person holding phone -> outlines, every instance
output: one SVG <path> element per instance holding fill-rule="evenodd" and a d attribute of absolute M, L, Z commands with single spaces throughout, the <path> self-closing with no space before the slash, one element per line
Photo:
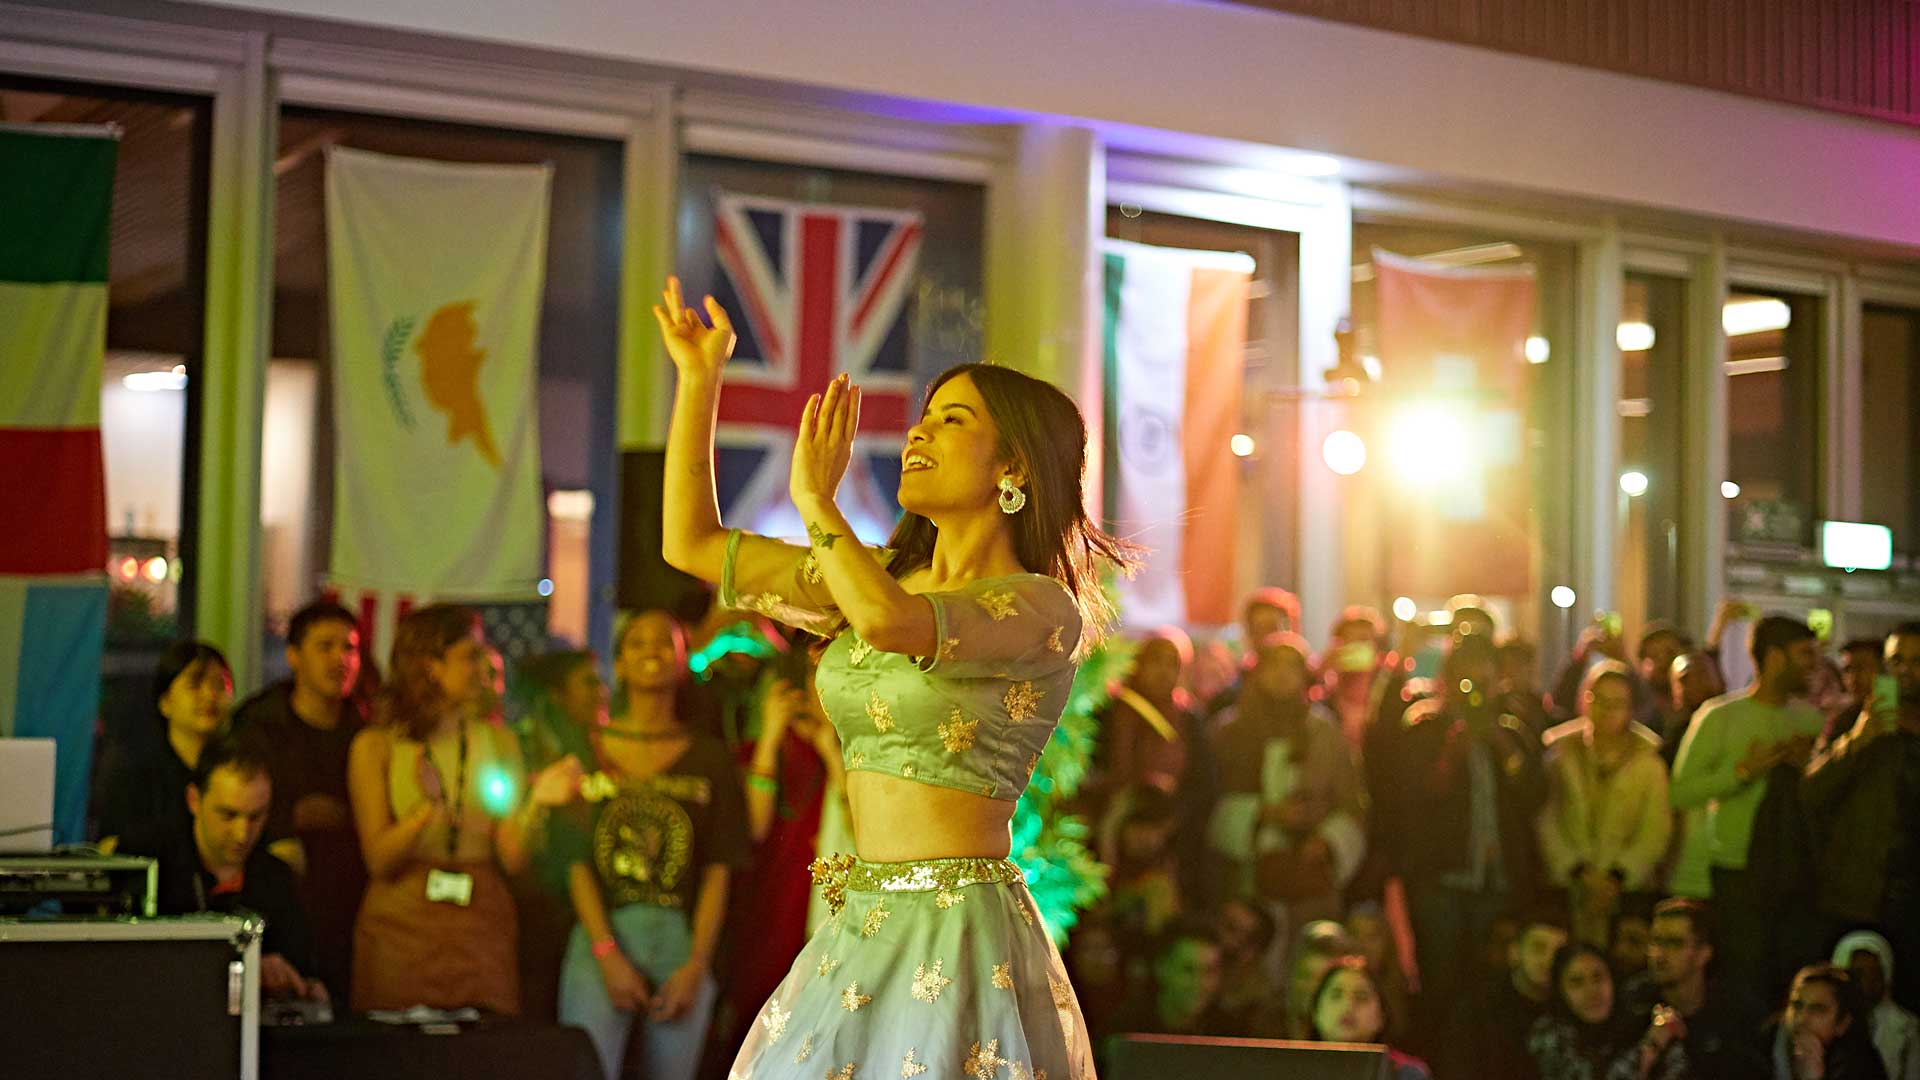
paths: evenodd
<path fill-rule="evenodd" d="M 1815 905 L 1829 932 L 1864 923 L 1882 926 L 1893 946 L 1896 967 L 1920 971 L 1920 852 L 1920 736 L 1920 621 L 1899 625 L 1886 639 L 1883 653 L 1887 674 L 1874 679 L 1872 692 L 1852 727 L 1809 763 L 1800 792 L 1816 826 L 1818 876 L 1815 885 Z M 1916 1006 L 1912 989 L 1899 1002 L 1910 1010 Z"/>

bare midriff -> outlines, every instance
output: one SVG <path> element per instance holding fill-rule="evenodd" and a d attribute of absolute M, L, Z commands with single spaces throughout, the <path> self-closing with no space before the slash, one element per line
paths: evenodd
<path fill-rule="evenodd" d="M 901 862 L 940 858 L 971 857 L 1003 858 L 1010 853 L 1009 823 L 1017 803 L 873 772 L 854 771 L 847 774 L 847 787 L 858 856 L 868 862 Z"/>

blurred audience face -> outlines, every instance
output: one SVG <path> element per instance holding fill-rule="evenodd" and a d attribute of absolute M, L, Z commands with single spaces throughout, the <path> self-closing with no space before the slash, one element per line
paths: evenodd
<path fill-rule="evenodd" d="M 1498 654 L 1498 685 L 1503 692 L 1523 692 L 1531 689 L 1535 685 L 1537 665 L 1537 653 L 1531 645 L 1515 642 L 1511 642 L 1500 647 Z"/>
<path fill-rule="evenodd" d="M 1621 915 L 1616 918 L 1613 928 L 1613 938 L 1610 950 L 1610 961 L 1623 980 L 1647 969 L 1651 930 L 1649 920 L 1639 915 Z"/>
<path fill-rule="evenodd" d="M 1344 926 L 1370 967 L 1376 971 L 1385 972 L 1392 956 L 1393 940 L 1391 930 L 1385 918 L 1376 913 L 1364 912 L 1349 915 Z"/>
<path fill-rule="evenodd" d="M 1847 968 L 1863 998 L 1869 1005 L 1876 1005 L 1886 998 L 1889 989 L 1880 955 L 1872 949 L 1862 948 L 1854 950 L 1848 958 Z"/>
<path fill-rule="evenodd" d="M 1881 674 L 1883 667 L 1880 653 L 1871 648 L 1848 648 L 1840 657 L 1841 678 L 1846 694 L 1855 701 L 1863 701 L 1871 693 L 1873 679 Z"/>
<path fill-rule="evenodd" d="M 1591 953 L 1582 952 L 1569 962 L 1562 973 L 1558 990 L 1569 1011 L 1583 1023 L 1595 1025 L 1606 1022 L 1612 1014 L 1614 1001 L 1614 990 L 1611 973 L 1603 959 Z"/>
<path fill-rule="evenodd" d="M 1156 960 L 1154 973 L 1159 992 L 1158 1002 L 1164 1017 L 1179 1020 L 1190 1018 L 1205 1010 L 1213 1003 L 1219 991 L 1222 979 L 1220 950 L 1217 944 L 1204 938 L 1186 937 L 1173 942 Z"/>
<path fill-rule="evenodd" d="M 1716 665 L 1704 652 L 1687 652 L 1675 658 L 1670 669 L 1671 694 L 1676 703 L 1689 716 L 1706 702 L 1724 693 L 1724 686 Z"/>
<path fill-rule="evenodd" d="M 1891 636 L 1886 645 L 1884 666 L 1887 673 L 1892 674 L 1898 682 L 1899 699 L 1903 706 L 1920 704 L 1920 635 L 1907 634 Z"/>
<path fill-rule="evenodd" d="M 1305 659 L 1296 648 L 1270 643 L 1259 645 L 1255 664 L 1250 675 L 1250 683 L 1272 701 L 1290 701 L 1299 699 L 1305 693 L 1308 683 L 1308 673 Z"/>
<path fill-rule="evenodd" d="M 1678 915 L 1657 916 L 1653 921 L 1648 956 L 1648 970 L 1657 986 L 1665 988 L 1684 984 L 1696 976 L 1703 976 L 1712 954 L 1711 945 L 1696 935 L 1691 919 Z"/>
<path fill-rule="evenodd" d="M 483 715 L 492 715 L 498 711 L 505 697 L 506 685 L 506 661 L 499 648 L 482 636 L 481 649 L 476 666 L 476 690 L 474 700 Z"/>
<path fill-rule="evenodd" d="M 1766 669 L 1762 676 L 1770 675 L 1782 691 L 1790 695 L 1804 694 L 1810 689 L 1815 672 L 1822 662 L 1817 641 L 1813 639 L 1802 639 L 1780 648 L 1770 650 L 1766 657 Z"/>
<path fill-rule="evenodd" d="M 1785 1021 L 1790 1030 L 1797 1036 L 1804 1033 L 1813 1034 L 1824 1046 L 1829 1046 L 1850 1028 L 1852 1019 L 1844 1014 L 1832 986 L 1824 982 L 1796 978 L 1787 1006 Z"/>
<path fill-rule="evenodd" d="M 441 655 L 428 661 L 428 672 L 449 706 L 467 705 L 480 699 L 487 691 L 486 654 L 488 647 L 477 628 L 472 635 L 457 640 L 444 650 Z"/>
<path fill-rule="evenodd" d="M 1586 712 L 1596 736 L 1613 737 L 1625 733 L 1632 721 L 1632 700 L 1631 689 L 1625 678 L 1605 677 L 1597 680 L 1585 697 Z"/>
<path fill-rule="evenodd" d="M 1526 926 L 1509 950 L 1509 962 L 1516 987 L 1536 1000 L 1543 1000 L 1550 989 L 1551 970 L 1554 954 L 1567 943 L 1568 933 L 1562 928 L 1538 923 Z"/>
<path fill-rule="evenodd" d="M 1142 695 L 1152 700 L 1166 700 L 1171 698 L 1182 677 L 1184 665 L 1178 646 L 1167 638 L 1149 637 L 1141 643 L 1135 655 L 1129 680 L 1130 685 Z"/>
<path fill-rule="evenodd" d="M 1263 939 L 1270 925 L 1249 907 L 1249 901 L 1236 898 L 1223 902 L 1218 915 L 1217 938 L 1224 955 L 1234 962 L 1257 962 L 1271 942 Z"/>
<path fill-rule="evenodd" d="M 1656 687 L 1663 684 L 1662 674 L 1669 672 L 1674 661 L 1684 650 L 1684 642 L 1674 633 L 1657 633 L 1643 643 L 1638 661 L 1640 674 L 1649 684 Z"/>
<path fill-rule="evenodd" d="M 1364 971 L 1348 967 L 1331 974 L 1313 1006 L 1313 1027 L 1329 1041 L 1360 1043 L 1377 1043 L 1385 1027 L 1384 1009 L 1377 989 L 1371 977 Z"/>
<path fill-rule="evenodd" d="M 1496 918 L 1490 923 L 1482 959 L 1488 973 L 1508 974 L 1511 968 L 1510 953 L 1520 932 L 1520 928 L 1516 919 L 1503 915 Z"/>
<path fill-rule="evenodd" d="M 555 702 L 572 722 L 584 728 L 602 724 L 607 702 L 606 689 L 592 661 L 583 661 L 572 669 L 561 683 Z"/>
<path fill-rule="evenodd" d="M 1483 609 L 1476 607 L 1462 607 L 1453 612 L 1451 631 L 1452 636 L 1457 637 L 1472 635 L 1479 635 L 1489 640 L 1495 635 L 1496 625 L 1491 614 Z"/>
<path fill-rule="evenodd" d="M 1243 621 L 1248 643 L 1256 645 L 1272 635 L 1292 630 L 1287 612 L 1277 606 L 1258 602 L 1247 605 Z"/>
<path fill-rule="evenodd" d="M 299 644 L 286 646 L 286 658 L 296 685 L 327 700 L 340 700 L 351 691 L 359 672 L 361 661 L 358 629 L 354 625 L 334 619 L 324 619 L 309 626 Z"/>
<path fill-rule="evenodd" d="M 158 707 L 170 729 L 202 737 L 210 737 L 218 732 L 226 719 L 232 703 L 233 690 L 231 674 L 225 667 L 204 657 L 190 664 L 175 677 L 159 700 Z"/>
<path fill-rule="evenodd" d="M 680 632 L 671 616 L 662 611 L 646 611 L 634 616 L 621 638 L 616 656 L 616 675 L 631 690 L 656 693 L 673 688 L 677 683 L 684 665 Z"/>
<path fill-rule="evenodd" d="M 271 801 L 271 782 L 265 770 L 248 773 L 233 767 L 219 767 L 209 775 L 205 792 L 190 784 L 187 791 L 188 808 L 194 819 L 195 840 L 202 860 L 209 869 L 229 869 L 243 866 L 262 835 Z"/>

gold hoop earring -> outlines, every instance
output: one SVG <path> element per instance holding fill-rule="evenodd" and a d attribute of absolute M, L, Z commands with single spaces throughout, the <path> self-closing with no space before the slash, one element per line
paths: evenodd
<path fill-rule="evenodd" d="M 1009 476 L 1002 476 L 998 482 L 999 490 L 998 502 L 1000 510 L 1009 516 L 1017 513 L 1027 504 L 1027 494 L 1013 482 Z"/>

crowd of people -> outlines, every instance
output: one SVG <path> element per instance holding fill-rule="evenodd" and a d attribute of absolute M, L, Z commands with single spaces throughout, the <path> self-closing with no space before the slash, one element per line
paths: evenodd
<path fill-rule="evenodd" d="M 1827 656 L 1806 624 L 1773 614 L 1751 622 L 1749 685 L 1726 693 L 1720 638 L 1746 613 L 1726 604 L 1701 645 L 1666 623 L 1647 627 L 1630 653 L 1616 623 L 1598 619 L 1544 690 L 1534 647 L 1502 634 L 1486 604 L 1457 597 L 1444 623 L 1388 626 L 1371 609 L 1348 608 L 1318 652 L 1300 635 L 1298 603 L 1281 589 L 1253 594 L 1238 633 L 1200 647 L 1171 627 L 1134 641 L 1125 679 L 1111 688 L 1090 773 L 1073 803 L 1108 874 L 1106 895 L 1073 926 L 1064 956 L 1096 1046 L 1131 1031 L 1389 1044 L 1397 1077 L 1920 1077 L 1919 980 L 1920 919 L 1920 623 Z M 507 670 L 470 609 L 436 604 L 401 620 L 384 680 L 362 654 L 352 613 L 320 600 L 289 623 L 286 678 L 233 707 L 232 672 L 216 648 L 185 641 L 161 658 L 148 737 L 105 746 L 95 783 L 94 828 L 103 845 L 159 857 L 163 912 L 251 910 L 267 917 L 263 984 L 270 995 L 330 1000 L 355 1011 L 469 1007 L 572 1024 L 587 1030 L 610 1076 L 716 1076 L 827 910 L 806 871 L 816 857 L 852 849 L 840 740 L 818 704 L 807 641 L 754 616 L 718 611 L 685 622 L 655 610 L 622 621 L 604 685 L 595 653 L 555 650 Z"/>

